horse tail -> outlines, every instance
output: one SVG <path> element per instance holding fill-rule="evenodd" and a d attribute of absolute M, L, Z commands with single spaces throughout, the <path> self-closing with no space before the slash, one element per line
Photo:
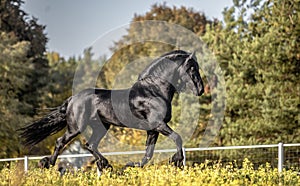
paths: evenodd
<path fill-rule="evenodd" d="M 52 111 L 48 115 L 26 126 L 19 129 L 20 133 L 20 137 L 23 139 L 22 144 L 26 146 L 33 146 L 45 139 L 45 138 L 58 132 L 65 128 L 67 124 L 66 120 L 66 116 L 67 108 L 68 104 L 71 99 L 71 97 L 65 101 L 61 106 L 52 109 Z"/>

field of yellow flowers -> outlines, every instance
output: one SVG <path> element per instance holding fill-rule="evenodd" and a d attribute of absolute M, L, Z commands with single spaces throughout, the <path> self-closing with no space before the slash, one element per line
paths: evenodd
<path fill-rule="evenodd" d="M 298 171 L 293 170 L 283 171 L 280 175 L 277 169 L 272 169 L 268 163 L 255 170 L 251 162 L 245 160 L 242 167 L 236 169 L 233 163 L 226 165 L 215 164 L 214 166 L 208 166 L 206 163 L 197 165 L 192 167 L 187 167 L 180 169 L 170 165 L 153 165 L 142 168 L 129 168 L 123 171 L 106 171 L 99 177 L 96 171 L 81 171 L 67 172 L 62 178 L 55 167 L 48 170 L 35 169 L 24 173 L 21 168 L 17 168 L 17 166 L 9 168 L 3 168 L 0 172 L 0 185 L 67 185 L 121 185 L 173 185 L 185 185 L 189 186 L 198 185 L 276 185 L 300 185 L 300 177 Z"/>

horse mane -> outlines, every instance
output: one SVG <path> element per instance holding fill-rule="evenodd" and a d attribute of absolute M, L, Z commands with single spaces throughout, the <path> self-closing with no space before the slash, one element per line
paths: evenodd
<path fill-rule="evenodd" d="M 165 69 L 169 64 L 168 62 L 170 61 L 177 62 L 184 57 L 184 59 L 190 55 L 188 52 L 181 50 L 175 50 L 173 51 L 172 51 L 163 55 L 156 59 L 147 66 L 139 75 L 138 80 L 141 80 L 145 78 L 150 75 L 153 75 L 153 72 L 159 68 Z"/>

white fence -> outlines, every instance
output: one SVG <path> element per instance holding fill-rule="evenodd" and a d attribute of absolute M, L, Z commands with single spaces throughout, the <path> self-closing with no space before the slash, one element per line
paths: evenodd
<path fill-rule="evenodd" d="M 184 156 L 184 165 L 186 165 L 186 162 L 189 161 L 189 156 L 186 154 L 193 152 L 193 153 L 200 152 L 207 152 L 205 153 L 220 151 L 230 151 L 237 150 L 242 153 L 243 150 L 250 149 L 250 150 L 259 149 L 263 150 L 266 149 L 273 149 L 261 155 L 272 155 L 266 159 L 265 163 L 269 161 L 267 160 L 277 161 L 278 172 L 282 172 L 284 168 L 287 161 L 293 160 L 293 162 L 299 162 L 295 165 L 299 167 L 300 165 L 300 143 L 292 144 L 288 144 L 278 143 L 280 144 L 261 145 L 239 146 L 214 147 L 200 148 L 183 148 Z M 25 157 L 14 158 L 0 159 L 0 162 L 24 161 L 24 170 L 27 171 L 29 167 L 28 168 L 28 164 L 29 160 L 39 160 L 46 156 L 23 156 Z M 144 154 L 146 151 L 128 151 L 124 152 L 113 152 L 101 153 L 105 156 L 116 156 L 125 155 Z M 66 158 L 75 158 L 92 157 L 92 154 L 73 154 L 69 155 L 62 155 L 58 156 L 59 159 Z M 162 150 L 155 150 L 154 153 L 165 153 L 176 152 L 176 149 L 166 149 Z M 294 155 L 289 155 L 289 151 L 286 150 L 291 147 L 293 148 L 292 153 Z M 244 156 L 246 159 L 250 155 L 246 153 Z M 205 159 L 209 159 L 207 155 L 204 155 L 203 158 Z M 227 161 L 233 161 L 237 159 L 235 158 Z M 288 157 L 285 157 L 285 153 L 286 155 Z M 196 157 L 199 159 L 199 156 Z M 195 159 L 191 160 L 194 161 Z"/>

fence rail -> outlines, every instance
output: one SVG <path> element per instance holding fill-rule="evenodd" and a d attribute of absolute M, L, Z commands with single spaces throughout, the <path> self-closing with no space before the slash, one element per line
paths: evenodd
<path fill-rule="evenodd" d="M 288 147 L 292 147 L 297 148 L 297 150 L 295 154 L 300 156 L 300 143 L 288 144 L 278 143 L 280 144 L 260 145 L 238 146 L 232 146 L 216 147 L 194 148 L 183 148 L 184 159 L 183 163 L 185 167 L 187 159 L 187 157 L 186 153 L 190 152 L 194 152 L 217 151 L 223 150 L 225 151 L 229 150 L 262 149 L 277 148 L 277 157 L 274 157 L 276 158 L 278 163 L 277 167 L 279 172 L 282 172 L 286 161 L 288 160 L 285 156 L 286 148 Z M 25 157 L 0 159 L 0 162 L 22 161 L 24 161 L 24 170 L 28 172 L 28 164 L 29 160 L 39 160 L 46 156 L 23 156 Z M 105 156 L 131 155 L 138 154 L 143 154 L 146 152 L 144 151 L 126 151 L 124 152 L 109 152 L 101 153 Z M 90 154 L 70 154 L 68 155 L 60 155 L 59 154 L 58 159 L 67 158 L 75 158 L 92 157 L 92 155 Z M 154 153 L 165 153 L 176 152 L 176 149 L 163 149 L 159 150 L 155 150 Z M 298 158 L 300 165 L 300 157 L 295 157 Z"/>

